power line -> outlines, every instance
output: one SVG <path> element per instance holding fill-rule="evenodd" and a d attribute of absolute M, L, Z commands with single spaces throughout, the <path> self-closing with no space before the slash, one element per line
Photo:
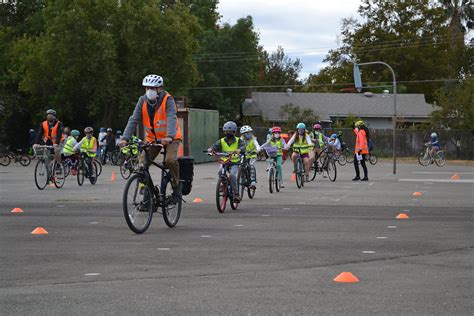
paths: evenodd
<path fill-rule="evenodd" d="M 237 86 L 221 86 L 199 87 L 189 88 L 189 90 L 201 90 L 224 89 L 249 89 L 272 88 L 279 88 L 302 87 L 310 87 L 339 86 L 343 86 L 354 85 L 354 82 L 350 82 L 346 83 L 340 83 L 330 84 L 332 83 L 324 84 L 304 84 L 272 85 L 259 85 Z M 397 83 L 422 83 L 445 82 L 468 81 L 474 81 L 474 77 L 470 79 L 433 79 L 417 80 L 397 81 Z M 368 82 L 368 86 L 362 88 L 370 88 L 370 85 L 379 84 L 381 83 L 390 86 L 392 82 Z"/>

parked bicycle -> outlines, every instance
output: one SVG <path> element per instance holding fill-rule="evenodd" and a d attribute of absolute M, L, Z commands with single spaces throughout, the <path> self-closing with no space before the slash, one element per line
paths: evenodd
<path fill-rule="evenodd" d="M 23 154 L 21 149 L 17 149 L 17 154 L 16 154 L 12 152 L 11 151 L 6 153 L 0 154 L 0 165 L 7 166 L 13 161 L 15 163 L 19 162 L 22 166 L 27 166 L 31 163 L 31 159 L 27 154 Z"/>
<path fill-rule="evenodd" d="M 424 144 L 425 148 L 419 155 L 418 158 L 420 165 L 425 166 L 429 165 L 429 164 L 434 162 L 437 166 L 442 167 L 446 165 L 446 155 L 445 150 L 439 150 L 432 155 L 431 152 L 431 143 L 429 142 Z"/>
<path fill-rule="evenodd" d="M 280 176 L 278 172 L 276 158 L 277 158 L 278 148 L 269 146 L 264 148 L 269 159 L 268 158 L 269 163 L 267 167 L 267 171 L 269 184 L 269 192 L 273 194 L 274 191 L 279 192 L 281 187 L 279 186 L 281 185 L 280 180 Z"/>
<path fill-rule="evenodd" d="M 126 222 L 130 229 L 134 232 L 138 234 L 144 233 L 150 226 L 153 214 L 161 207 L 161 213 L 165 222 L 168 227 L 175 227 L 179 220 L 183 201 L 181 197 L 177 202 L 173 200 L 171 182 L 172 178 L 169 170 L 165 167 L 164 162 L 166 155 L 166 146 L 163 151 L 163 163 L 156 163 L 149 158 L 149 148 L 154 147 L 164 147 L 159 143 L 155 144 L 145 143 L 138 144 L 145 152 L 144 166 L 133 174 L 128 180 L 125 186 L 123 194 L 123 210 Z M 155 185 L 149 171 L 150 165 L 154 165 L 161 170 L 161 178 L 160 185 Z M 192 190 L 182 186 L 182 194 L 187 194 Z"/>
<path fill-rule="evenodd" d="M 256 173 L 255 167 L 250 163 L 251 158 L 247 158 L 243 154 L 239 168 L 238 176 L 239 194 L 240 200 L 242 201 L 245 191 L 247 191 L 248 197 L 252 200 L 255 195 L 256 189 L 251 187 L 252 178 L 251 176 L 252 172 Z M 248 152 L 247 155 L 255 154 L 255 152 Z"/>
<path fill-rule="evenodd" d="M 82 186 L 85 178 L 89 179 L 90 183 L 95 186 L 98 177 L 97 166 L 93 158 L 88 156 L 86 152 L 82 152 L 80 156 L 80 158 L 77 169 L 77 181 L 79 186 Z"/>
<path fill-rule="evenodd" d="M 370 151 L 366 158 L 366 160 L 368 160 L 371 165 L 375 165 L 378 161 L 378 159 L 377 155 L 371 152 Z"/>
<path fill-rule="evenodd" d="M 57 163 L 52 157 L 53 146 L 45 146 L 41 145 L 36 147 L 36 155 L 38 160 L 35 167 L 35 172 L 34 177 L 36 186 L 39 190 L 43 190 L 50 182 L 53 183 L 56 188 L 60 188 L 64 185 L 65 179 L 65 174 L 63 165 L 61 163 Z"/>
<path fill-rule="evenodd" d="M 229 169 L 231 165 L 231 159 L 239 154 L 220 153 L 216 152 L 209 153 L 205 151 L 209 155 L 218 157 L 218 161 L 221 165 L 218 172 L 219 177 L 217 182 L 216 189 L 216 203 L 217 209 L 219 213 L 224 213 L 228 199 L 231 207 L 234 211 L 238 208 L 239 202 L 234 200 L 234 193 L 231 185 L 231 181 L 229 173 Z M 238 192 L 239 188 L 237 187 Z M 237 182 L 237 186 L 239 185 Z"/>

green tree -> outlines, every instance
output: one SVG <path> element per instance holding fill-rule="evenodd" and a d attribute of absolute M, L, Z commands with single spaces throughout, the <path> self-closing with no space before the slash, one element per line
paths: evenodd
<path fill-rule="evenodd" d="M 288 87 L 301 84 L 301 82 L 298 78 L 303 66 L 301 62 L 298 58 L 294 60 L 288 57 L 284 52 L 283 47 L 279 46 L 276 51 L 270 54 L 265 51 L 262 52 L 263 58 L 262 65 L 264 69 L 259 79 L 259 84 L 264 85 L 282 85 Z"/>
<path fill-rule="evenodd" d="M 287 119 L 286 126 L 289 129 L 294 130 L 299 122 L 302 122 L 306 124 L 308 130 L 311 130 L 311 128 L 315 122 L 319 121 L 319 116 L 314 114 L 313 110 L 309 109 L 301 109 L 298 105 L 290 104 L 283 105 L 280 109 L 279 116 L 283 119 Z"/>

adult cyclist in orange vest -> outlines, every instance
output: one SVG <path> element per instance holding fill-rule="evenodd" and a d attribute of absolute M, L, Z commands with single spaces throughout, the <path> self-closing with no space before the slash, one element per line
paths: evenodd
<path fill-rule="evenodd" d="M 54 147 L 54 158 L 57 163 L 61 163 L 61 142 L 63 134 L 63 125 L 57 118 L 57 114 L 55 110 L 51 109 L 46 111 L 47 119 L 41 123 L 39 130 L 36 136 L 35 143 L 33 146 L 34 150 L 39 145 L 46 145 Z"/>
<path fill-rule="evenodd" d="M 367 137 L 364 127 L 365 123 L 362 121 L 357 121 L 354 125 L 354 134 L 356 135 L 356 139 L 354 153 L 355 153 L 354 158 L 354 165 L 356 176 L 352 181 L 368 181 L 368 173 L 365 161 L 366 160 L 366 156 L 369 152 Z M 358 163 L 359 165 L 359 160 L 364 172 L 364 178 L 360 179 L 360 173 Z"/>
<path fill-rule="evenodd" d="M 138 124 L 142 123 L 145 129 L 145 141 L 152 143 L 159 141 L 165 146 L 167 152 L 165 160 L 165 164 L 169 169 L 172 176 L 173 198 L 173 202 L 177 203 L 181 197 L 181 192 L 179 184 L 179 164 L 177 160 L 179 146 L 182 139 L 181 129 L 177 117 L 177 108 L 173 98 L 163 87 L 164 82 L 162 77 L 154 74 L 149 74 L 143 79 L 142 84 L 145 90 L 145 94 L 139 97 L 138 101 L 132 116 L 130 117 L 122 137 L 121 146 L 127 145 Z M 161 149 L 160 147 L 149 147 L 149 153 L 150 159 L 153 160 L 157 157 Z M 141 165 L 144 161 L 144 153 L 142 153 L 139 160 Z"/>

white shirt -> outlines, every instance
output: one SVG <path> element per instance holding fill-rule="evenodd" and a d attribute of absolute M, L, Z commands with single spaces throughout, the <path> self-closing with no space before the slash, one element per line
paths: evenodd
<path fill-rule="evenodd" d="M 104 146 L 106 145 L 106 141 L 105 138 L 107 135 L 107 133 L 105 132 L 100 132 L 98 136 L 98 141 L 100 146 Z M 104 141 L 101 140 L 104 139 Z"/>

